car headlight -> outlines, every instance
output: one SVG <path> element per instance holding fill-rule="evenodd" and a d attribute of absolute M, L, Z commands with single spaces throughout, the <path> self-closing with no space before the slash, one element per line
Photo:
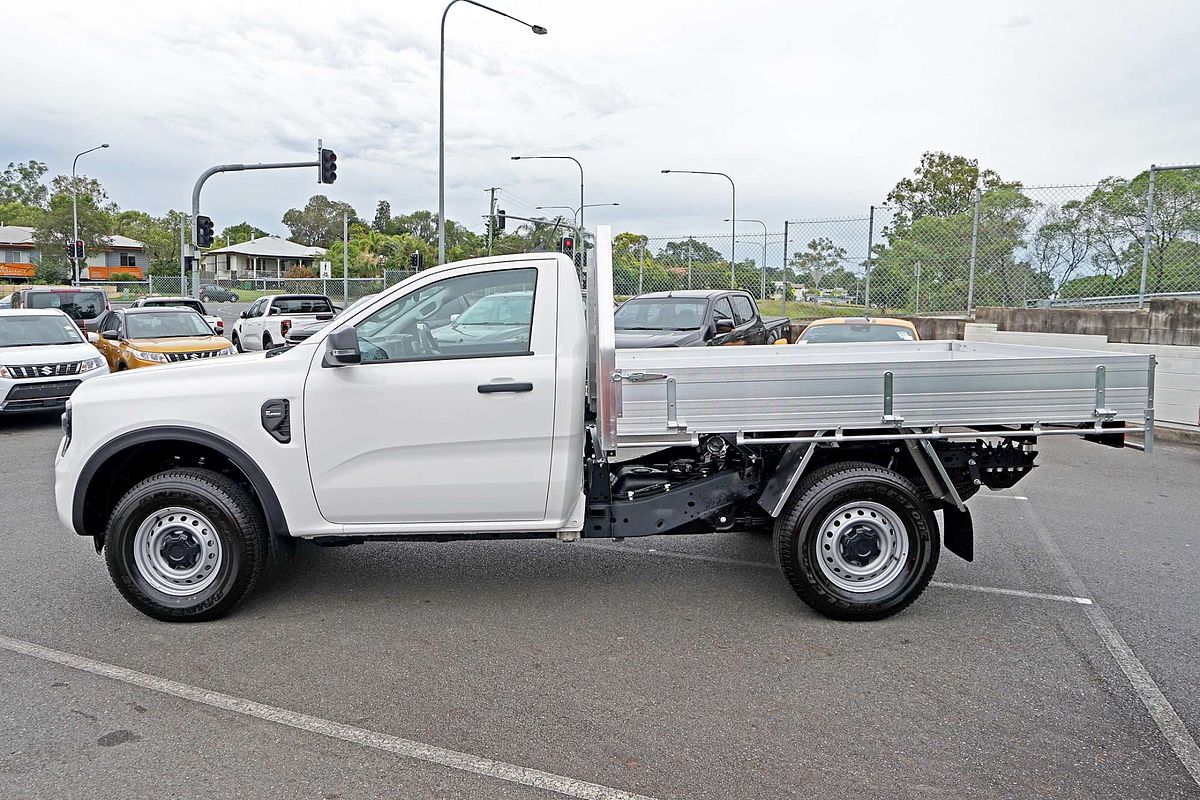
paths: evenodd
<path fill-rule="evenodd" d="M 104 357 L 95 357 L 80 362 L 79 369 L 79 373 L 85 373 L 102 367 L 105 363 Z"/>
<path fill-rule="evenodd" d="M 226 348 L 219 351 L 218 354 L 220 356 L 225 356 L 236 355 L 238 351 L 235 346 L 231 346 Z"/>
<path fill-rule="evenodd" d="M 136 349 L 131 348 L 130 351 L 139 360 L 163 363 L 168 363 L 168 359 L 166 353 L 141 351 Z"/>
<path fill-rule="evenodd" d="M 65 453 L 70 444 L 72 436 L 72 408 L 70 400 L 68 399 L 63 413 L 61 419 L 61 423 L 63 435 L 63 440 L 61 452 Z"/>
<path fill-rule="evenodd" d="M 0 366 L 0 378 L 3 378 L 7 379 L 12 377 L 10 372 L 6 366 Z"/>

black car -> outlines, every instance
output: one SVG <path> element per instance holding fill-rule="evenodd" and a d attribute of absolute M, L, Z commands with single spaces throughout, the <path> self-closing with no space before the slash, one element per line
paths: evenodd
<path fill-rule="evenodd" d="M 201 284 L 199 292 L 199 299 L 203 302 L 238 302 L 239 297 L 237 293 L 231 290 L 215 284 Z"/>
<path fill-rule="evenodd" d="M 616 310 L 614 317 L 616 348 L 698 347 L 720 345 L 764 345 L 787 339 L 789 320 L 784 317 L 762 317 L 751 294 L 740 290 L 684 290 L 680 291 L 648 293 L 629 299 Z"/>

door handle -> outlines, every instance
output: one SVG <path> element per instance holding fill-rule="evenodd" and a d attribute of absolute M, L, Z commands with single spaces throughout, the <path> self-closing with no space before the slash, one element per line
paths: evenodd
<path fill-rule="evenodd" d="M 533 389 L 533 384 L 528 382 L 513 382 L 509 383 L 494 383 L 482 384 L 477 387 L 478 392 L 482 394 L 497 393 L 514 393 L 531 392 Z"/>

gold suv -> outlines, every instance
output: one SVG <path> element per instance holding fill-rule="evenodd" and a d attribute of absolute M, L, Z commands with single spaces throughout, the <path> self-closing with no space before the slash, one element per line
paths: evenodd
<path fill-rule="evenodd" d="M 236 351 L 228 340 L 215 335 L 203 317 L 191 309 L 146 307 L 112 310 L 100 319 L 96 327 L 100 333 L 90 335 L 113 371 L 170 363 L 192 361 L 214 357 L 233 355 Z"/>

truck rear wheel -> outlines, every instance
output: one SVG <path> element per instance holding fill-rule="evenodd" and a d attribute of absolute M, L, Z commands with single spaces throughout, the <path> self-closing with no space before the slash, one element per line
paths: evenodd
<path fill-rule="evenodd" d="M 822 615 L 841 620 L 877 620 L 893 615 L 911 604 L 927 586 L 937 566 L 940 544 L 939 528 L 930 506 L 922 500 L 916 486 L 896 472 L 865 462 L 844 462 L 819 469 L 797 486 L 787 507 L 775 523 L 774 548 L 784 576 L 804 602 Z"/>
<path fill-rule="evenodd" d="M 219 618 L 229 612 L 250 592 L 262 572 L 268 553 L 267 531 L 257 504 L 241 486 L 222 474 L 210 470 L 186 468 L 160 473 L 138 483 L 119 501 L 110 518 L 104 545 L 107 566 L 115 585 L 128 602 L 144 614 L 163 621 L 199 621 Z"/>

